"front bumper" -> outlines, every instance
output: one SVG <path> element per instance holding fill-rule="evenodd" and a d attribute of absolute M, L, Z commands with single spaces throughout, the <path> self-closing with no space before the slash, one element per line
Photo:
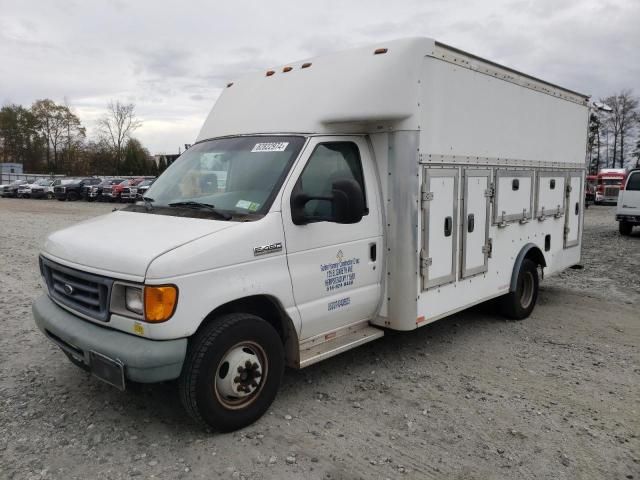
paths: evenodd
<path fill-rule="evenodd" d="M 616 221 L 622 221 L 636 225 L 640 225 L 640 215 L 632 215 L 620 214 L 616 214 Z"/>
<path fill-rule="evenodd" d="M 64 351 L 89 366 L 90 360 L 90 352 L 95 352 L 122 363 L 124 367 L 125 377 L 133 382 L 151 383 L 175 379 L 179 377 L 186 354 L 187 338 L 162 341 L 156 341 L 131 335 L 120 331 L 100 326 L 75 316 L 59 306 L 44 294 L 33 303 L 32 309 L 35 322 L 40 330 L 54 343 Z"/>

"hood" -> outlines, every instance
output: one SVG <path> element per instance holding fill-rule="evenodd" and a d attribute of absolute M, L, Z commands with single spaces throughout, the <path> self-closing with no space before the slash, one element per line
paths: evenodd
<path fill-rule="evenodd" d="M 233 222 L 118 211 L 103 216 L 97 217 L 51 234 L 45 242 L 43 253 L 78 266 L 88 267 L 94 271 L 99 270 L 117 277 L 127 278 L 136 277 L 143 278 L 151 261 L 164 253 L 204 236 L 239 225 Z"/>

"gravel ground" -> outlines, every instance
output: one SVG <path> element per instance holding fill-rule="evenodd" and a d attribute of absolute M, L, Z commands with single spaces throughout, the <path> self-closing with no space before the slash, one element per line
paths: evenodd
<path fill-rule="evenodd" d="M 261 479 L 422 478 L 489 479 L 509 478 L 608 479 L 640 478 L 640 230 L 625 238 L 618 234 L 612 207 L 590 207 L 586 214 L 582 270 L 571 270 L 543 281 L 538 306 L 529 320 L 508 323 L 493 314 L 489 306 L 480 306 L 410 333 L 397 333 L 301 371 L 287 371 L 282 389 L 269 413 L 253 426 L 232 434 L 213 434 L 202 431 L 184 415 L 173 384 L 150 385 L 122 394 L 71 365 L 63 354 L 38 332 L 31 317 L 30 304 L 41 292 L 36 262 L 38 250 L 48 233 L 110 210 L 111 205 L 0 199 L 0 479 L 232 478 Z"/>

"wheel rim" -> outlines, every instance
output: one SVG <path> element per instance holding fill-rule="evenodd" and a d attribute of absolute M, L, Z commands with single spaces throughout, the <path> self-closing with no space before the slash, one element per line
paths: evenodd
<path fill-rule="evenodd" d="M 227 409 L 234 410 L 245 408 L 253 402 L 259 395 L 266 381 L 268 373 L 268 360 L 263 348 L 255 342 L 246 341 L 237 344 L 230 348 L 223 356 L 218 365 L 214 374 L 214 393 L 221 404 Z"/>
<path fill-rule="evenodd" d="M 534 278 L 532 272 L 528 271 L 523 272 L 520 300 L 522 308 L 528 308 L 533 300 L 534 292 Z"/>

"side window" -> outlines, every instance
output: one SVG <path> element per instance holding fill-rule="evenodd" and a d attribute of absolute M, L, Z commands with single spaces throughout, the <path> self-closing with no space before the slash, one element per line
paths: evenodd
<path fill-rule="evenodd" d="M 636 173 L 632 173 L 628 181 L 626 186 L 626 190 L 636 191 L 640 190 L 640 172 Z"/>
<path fill-rule="evenodd" d="M 363 193 L 365 192 L 360 154 L 357 145 L 352 142 L 332 142 L 321 144 L 316 147 L 296 185 L 294 191 L 312 196 L 331 197 L 333 183 L 338 180 L 349 179 L 354 180 L 359 183 Z M 332 216 L 332 205 L 330 201 L 313 199 L 307 202 L 304 210 L 307 217 L 315 217 L 326 220 Z"/>

